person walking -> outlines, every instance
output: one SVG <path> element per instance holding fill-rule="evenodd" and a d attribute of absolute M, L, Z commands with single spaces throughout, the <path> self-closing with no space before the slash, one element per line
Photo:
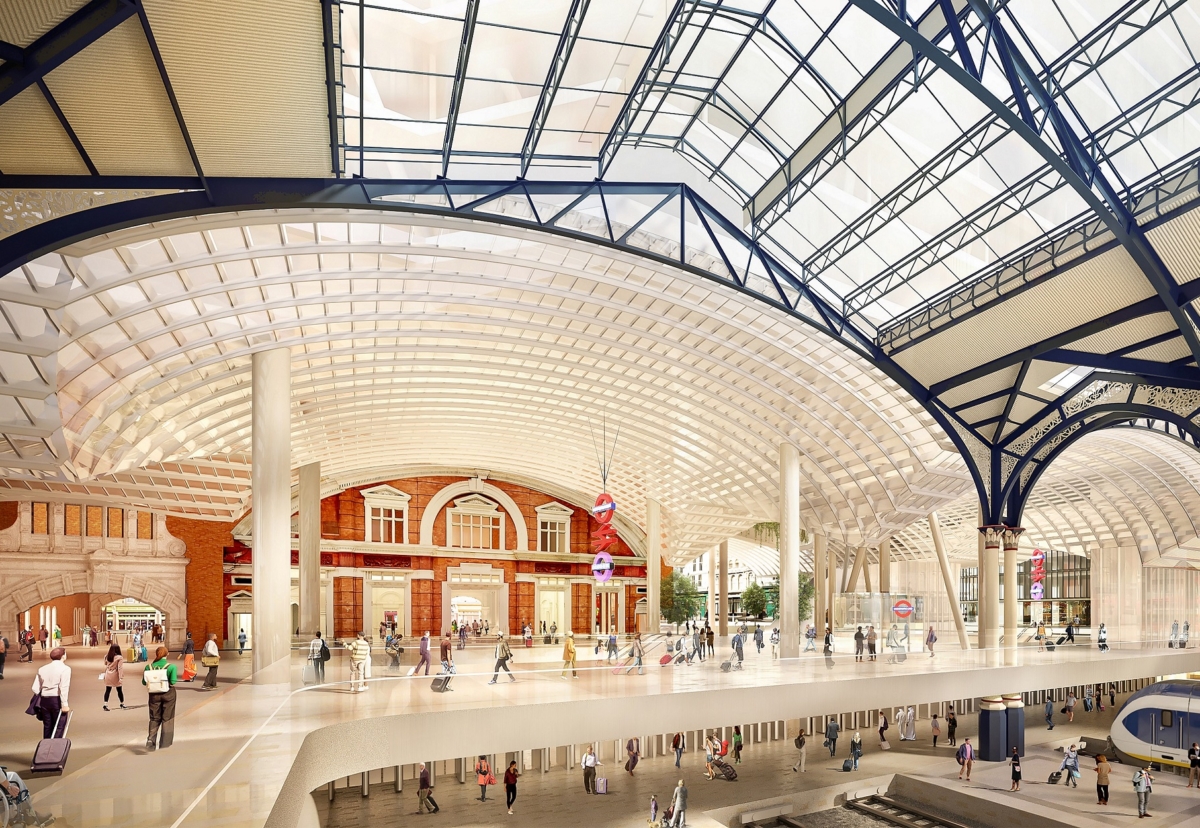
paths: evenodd
<path fill-rule="evenodd" d="M 644 674 L 643 660 L 645 653 L 645 649 L 641 639 L 641 632 L 635 634 L 633 644 L 631 650 L 633 661 L 625 671 L 626 674 L 630 673 L 633 669 L 637 669 L 640 675 Z"/>
<path fill-rule="evenodd" d="M 111 692 L 115 687 L 121 709 L 126 709 L 123 690 L 123 671 L 124 659 L 119 645 L 113 644 L 109 648 L 104 660 L 105 667 L 103 677 L 104 685 L 103 710 L 109 711 L 108 704 Z"/>
<path fill-rule="evenodd" d="M 960 771 L 958 776 L 959 780 L 963 780 L 963 773 L 966 772 L 966 781 L 970 783 L 970 776 L 973 765 L 974 758 L 974 749 L 970 742 L 970 738 L 966 736 L 956 752 L 956 760 L 960 766 Z"/>
<path fill-rule="evenodd" d="M 1098 800 L 1097 804 L 1105 806 L 1108 805 L 1111 768 L 1104 753 L 1096 756 L 1096 767 L 1092 769 L 1097 773 L 1097 780 L 1096 787 Z"/>
<path fill-rule="evenodd" d="M 1054 725 L 1053 717 L 1054 711 L 1054 703 L 1050 691 L 1047 691 L 1047 698 L 1045 704 L 1045 722 L 1046 720 L 1048 730 L 1054 730 Z"/>
<path fill-rule="evenodd" d="M 243 656 L 248 638 L 244 628 L 240 629 L 237 637 L 238 645 L 238 652 L 239 656 Z"/>
<path fill-rule="evenodd" d="M 1080 775 L 1077 745 L 1071 744 L 1069 749 L 1064 752 L 1064 757 L 1060 765 L 1060 771 L 1065 771 L 1064 787 L 1070 786 L 1074 787 L 1078 787 L 1078 779 Z"/>
<path fill-rule="evenodd" d="M 572 678 L 578 678 L 576 667 L 576 649 L 573 631 L 568 631 L 565 637 L 563 655 L 563 669 L 560 676 L 564 681 L 567 677 L 565 672 L 570 669 Z"/>
<path fill-rule="evenodd" d="M 422 809 L 431 814 L 437 813 L 440 809 L 432 795 L 433 788 L 430 771 L 422 761 L 419 765 L 418 800 L 417 815 L 422 814 Z"/>
<path fill-rule="evenodd" d="M 779 655 L 780 632 L 778 627 L 774 627 L 770 635 L 771 653 L 772 660 L 778 659 Z"/>
<path fill-rule="evenodd" d="M 1174 620 L 1171 626 L 1170 635 L 1168 643 L 1168 648 L 1176 648 L 1178 643 L 1179 631 L 1179 624 L 1177 620 Z"/>
<path fill-rule="evenodd" d="M 619 649 L 616 633 L 610 633 L 607 642 L 606 661 L 611 662 L 619 659 Z"/>
<path fill-rule="evenodd" d="M 310 642 L 308 652 L 308 659 L 314 669 L 314 677 L 317 683 L 325 683 L 325 664 L 331 657 L 327 646 L 322 637 L 322 632 L 318 630 L 314 632 L 314 637 Z"/>
<path fill-rule="evenodd" d="M 701 662 L 704 660 L 705 652 L 705 645 L 701 637 L 701 633 L 698 627 L 693 629 L 691 636 L 691 651 L 687 657 L 688 664 L 692 663 L 693 659 L 698 655 Z"/>
<path fill-rule="evenodd" d="M 792 768 L 793 772 L 806 772 L 806 764 L 807 752 L 806 735 L 804 729 L 802 728 L 794 741 L 794 744 L 799 754 L 798 762 Z"/>
<path fill-rule="evenodd" d="M 1151 774 L 1151 767 L 1147 766 L 1135 772 L 1133 783 L 1136 794 L 1139 819 L 1149 817 L 1148 809 L 1153 780 Z"/>
<path fill-rule="evenodd" d="M 486 793 L 488 785 L 495 784 L 495 779 L 489 763 L 485 755 L 480 755 L 474 767 L 474 771 L 477 777 L 477 782 L 481 790 L 479 801 L 486 802 Z"/>
<path fill-rule="evenodd" d="M 904 724 L 904 740 L 911 741 L 916 741 L 915 725 L 916 717 L 914 707 L 910 705 L 905 715 Z"/>
<path fill-rule="evenodd" d="M 893 624 L 887 635 L 886 644 L 891 653 L 887 661 L 889 663 L 898 663 L 903 650 L 903 645 L 901 641 L 899 629 L 897 625 Z"/>
<path fill-rule="evenodd" d="M 421 670 L 422 665 L 424 665 L 425 675 L 428 676 L 431 663 L 430 650 L 430 632 L 426 630 L 420 640 L 419 647 L 419 653 L 420 659 L 414 670 L 414 675 Z"/>
<path fill-rule="evenodd" d="M 705 632 L 707 647 L 709 656 L 715 656 L 715 634 L 712 628 L 706 625 Z"/>
<path fill-rule="evenodd" d="M 825 736 L 826 747 L 828 747 L 831 758 L 835 756 L 836 752 L 836 745 L 841 728 L 839 724 L 835 718 L 830 718 L 826 725 Z"/>
<path fill-rule="evenodd" d="M 831 655 L 833 651 L 833 636 L 831 628 L 827 626 L 825 630 L 823 642 L 823 654 L 827 656 Z"/>
<path fill-rule="evenodd" d="M 675 767 L 680 769 L 682 756 L 686 747 L 686 738 L 684 732 L 677 732 L 672 739 L 672 749 L 675 753 L 676 757 Z"/>
<path fill-rule="evenodd" d="M 877 645 L 878 635 L 873 625 L 869 625 L 866 635 L 867 652 L 868 658 L 867 660 L 873 662 L 877 660 Z"/>
<path fill-rule="evenodd" d="M 1110 683 L 1109 688 L 1110 706 L 1115 707 L 1115 694 L 1116 692 L 1114 683 Z"/>
<path fill-rule="evenodd" d="M 804 636 L 806 641 L 804 649 L 804 652 L 812 651 L 816 650 L 815 646 L 816 632 L 814 626 L 810 624 L 806 626 Z"/>
<path fill-rule="evenodd" d="M 193 681 L 197 672 L 195 665 L 195 648 L 191 631 L 187 631 L 184 643 L 176 660 L 183 659 L 183 670 L 179 680 L 187 682 Z"/>
<path fill-rule="evenodd" d="M 740 727 L 735 725 L 733 739 L 733 746 L 734 764 L 740 764 L 742 760 L 740 756 L 743 744 L 743 738 Z"/>
<path fill-rule="evenodd" d="M 850 742 L 850 756 L 853 763 L 851 768 L 855 771 L 859 770 L 859 760 L 863 752 L 861 734 L 856 730 Z"/>
<path fill-rule="evenodd" d="M 60 737 L 64 734 L 71 713 L 69 705 L 69 694 L 72 670 L 66 663 L 66 650 L 61 647 L 55 647 L 49 652 L 50 662 L 37 669 L 31 690 L 37 696 L 36 705 L 43 727 L 43 738 L 47 739 Z M 65 718 L 59 715 L 65 713 Z"/>
<path fill-rule="evenodd" d="M 626 747 L 627 755 L 627 761 L 625 765 L 625 769 L 631 777 L 634 776 L 634 771 L 641 757 L 640 750 L 640 739 L 636 736 L 627 741 Z"/>
<path fill-rule="evenodd" d="M 1187 787 L 1192 788 L 1195 782 L 1195 787 L 1200 787 L 1200 743 L 1193 742 L 1188 752 L 1189 768 L 1188 783 Z"/>
<path fill-rule="evenodd" d="M 866 637 L 864 633 L 861 624 L 855 632 L 854 637 L 855 646 L 854 657 L 855 662 L 862 662 L 864 658 L 865 641 Z"/>
<path fill-rule="evenodd" d="M 929 652 L 930 658 L 934 657 L 934 646 L 937 640 L 937 636 L 934 627 L 931 623 L 927 632 L 925 639 L 925 644 Z"/>
<path fill-rule="evenodd" d="M 156 650 L 156 658 L 143 669 L 142 684 L 147 686 L 148 694 L 149 726 L 146 747 L 148 751 L 170 747 L 173 742 L 174 720 L 177 700 L 175 686 L 178 679 L 177 668 L 169 659 L 168 649 L 164 646 L 159 646 Z"/>
<path fill-rule="evenodd" d="M 589 744 L 584 755 L 581 760 L 581 766 L 583 770 L 583 781 L 586 794 L 595 794 L 595 788 L 596 768 L 600 763 L 593 746 Z"/>
<path fill-rule="evenodd" d="M 43 651 L 47 650 L 50 634 L 46 626 L 44 624 L 40 626 L 38 634 L 38 640 Z"/>
<path fill-rule="evenodd" d="M 941 723 L 939 720 L 938 715 L 936 712 L 931 715 L 931 723 L 932 743 L 934 748 L 936 749 L 938 740 L 941 735 Z"/>
<path fill-rule="evenodd" d="M 714 757 L 720 757 L 722 748 L 721 741 L 714 732 L 707 735 L 705 741 L 706 765 L 706 778 L 712 780 L 715 776 L 713 765 Z"/>
<path fill-rule="evenodd" d="M 504 777 L 508 815 L 513 815 L 513 806 L 517 797 L 517 780 L 521 774 L 517 771 L 517 763 L 515 760 L 510 762 L 505 772 Z"/>
<path fill-rule="evenodd" d="M 950 708 L 946 716 L 947 740 L 949 746 L 956 746 L 956 729 L 958 724 L 956 715 L 954 709 Z"/>
<path fill-rule="evenodd" d="M 1097 643 L 1099 651 L 1103 653 L 1109 651 L 1108 638 L 1108 633 L 1105 624 L 1101 622 L 1097 634 Z"/>
<path fill-rule="evenodd" d="M 742 665 L 744 660 L 743 643 L 743 635 L 739 633 L 733 636 L 732 642 L 733 656 L 737 658 L 733 669 L 742 669 Z"/>
<path fill-rule="evenodd" d="M 211 633 L 202 650 L 202 664 L 209 669 L 201 689 L 205 691 L 216 690 L 216 685 L 220 656 L 217 644 L 217 634 Z"/>
<path fill-rule="evenodd" d="M 671 806 L 673 810 L 672 828 L 683 828 L 686 824 L 686 815 L 688 791 L 684 784 L 684 780 L 680 779 L 672 797 Z"/>
<path fill-rule="evenodd" d="M 1011 782 L 1010 791 L 1019 791 L 1021 779 L 1021 762 L 1017 747 L 1013 746 L 1010 762 L 1011 770 Z"/>
<path fill-rule="evenodd" d="M 1039 643 L 1039 652 L 1045 652 L 1046 634 L 1046 630 L 1043 622 L 1039 621 L 1036 627 L 1035 638 Z"/>
<path fill-rule="evenodd" d="M 881 745 L 888 740 L 886 740 L 886 732 L 889 727 L 889 722 L 885 713 L 880 709 L 878 720 L 878 730 L 880 743 Z"/>
<path fill-rule="evenodd" d="M 439 645 L 440 649 L 439 653 L 442 673 L 449 674 L 454 670 L 453 657 L 453 646 L 451 636 L 449 632 L 445 632 Z"/>
<path fill-rule="evenodd" d="M 763 633 L 758 624 L 755 625 L 752 637 L 757 649 L 757 654 L 761 654 L 764 647 L 764 640 Z"/>
<path fill-rule="evenodd" d="M 497 641 L 494 652 L 495 658 L 494 674 L 492 680 L 488 683 L 492 685 L 497 683 L 499 672 L 503 670 L 508 673 L 510 681 L 516 682 L 515 676 L 512 673 L 508 665 L 508 661 L 512 658 L 512 653 L 506 640 L 503 633 L 497 633 L 496 637 Z"/>
<path fill-rule="evenodd" d="M 1074 694 L 1073 690 L 1068 690 L 1064 711 L 1068 717 L 1068 723 L 1073 723 L 1074 708 L 1077 702 L 1077 699 Z"/>
<path fill-rule="evenodd" d="M 19 662 L 27 662 L 31 663 L 33 660 L 33 648 L 34 634 L 32 628 L 28 627 L 23 633 L 19 641 L 23 641 L 24 652 L 19 658 Z"/>
<path fill-rule="evenodd" d="M 367 688 L 366 678 L 367 664 L 370 658 L 371 647 L 363 631 L 359 631 L 349 648 L 349 656 L 351 672 L 350 687 L 351 692 L 364 692 Z"/>
<path fill-rule="evenodd" d="M 1073 622 L 1069 621 L 1065 629 L 1065 633 L 1066 639 L 1065 644 L 1075 644 L 1075 626 Z"/>

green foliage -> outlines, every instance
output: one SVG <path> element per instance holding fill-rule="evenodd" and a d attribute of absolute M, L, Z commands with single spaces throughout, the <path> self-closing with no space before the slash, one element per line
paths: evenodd
<path fill-rule="evenodd" d="M 767 597 L 764 588 L 756 582 L 752 583 L 742 591 L 740 597 L 742 614 L 757 617 L 766 612 Z"/>
<path fill-rule="evenodd" d="M 780 524 L 777 522 L 761 522 L 755 524 L 751 527 L 751 531 L 754 541 L 762 545 L 771 546 L 777 549 L 779 548 L 779 540 Z M 807 543 L 808 539 L 807 531 L 801 527 L 799 535 L 801 543 Z"/>
<path fill-rule="evenodd" d="M 692 580 L 682 573 L 672 572 L 669 578 L 662 581 L 660 591 L 660 611 L 663 619 L 678 626 L 689 619 L 698 616 L 703 604 Z"/>
<path fill-rule="evenodd" d="M 808 573 L 800 572 L 798 580 L 798 597 L 799 619 L 808 618 L 812 610 L 815 591 L 815 586 L 812 575 Z M 775 608 L 775 613 L 777 618 L 779 613 L 779 586 L 777 581 L 764 588 L 764 604 L 770 602 Z M 745 593 L 743 593 L 743 607 L 745 604 Z"/>

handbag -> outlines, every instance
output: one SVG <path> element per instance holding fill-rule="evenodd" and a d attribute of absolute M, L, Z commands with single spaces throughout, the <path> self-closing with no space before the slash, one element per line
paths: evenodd
<path fill-rule="evenodd" d="M 891 745 L 887 740 L 883 740 L 880 745 L 881 749 L 886 751 L 891 749 Z"/>
<path fill-rule="evenodd" d="M 147 668 L 144 673 L 144 677 L 149 694 L 157 694 L 166 693 L 170 688 L 168 676 L 168 672 L 166 668 L 154 669 Z"/>
<path fill-rule="evenodd" d="M 489 785 L 494 785 L 498 783 L 494 775 L 490 771 L 485 782 Z"/>
<path fill-rule="evenodd" d="M 201 663 L 207 667 L 218 667 L 220 660 L 220 656 L 202 656 Z"/>

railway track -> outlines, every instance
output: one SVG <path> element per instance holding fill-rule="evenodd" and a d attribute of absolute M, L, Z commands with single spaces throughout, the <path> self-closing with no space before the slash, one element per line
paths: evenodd
<path fill-rule="evenodd" d="M 906 826 L 910 828 L 970 828 L 966 824 L 926 811 L 918 806 L 899 802 L 884 795 L 875 795 L 847 802 L 846 807 L 898 826 Z"/>

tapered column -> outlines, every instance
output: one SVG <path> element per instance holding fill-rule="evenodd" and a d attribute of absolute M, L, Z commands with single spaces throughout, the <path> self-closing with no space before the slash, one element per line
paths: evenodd
<path fill-rule="evenodd" d="M 646 532 L 647 604 L 647 633 L 654 634 L 660 632 L 661 616 L 660 590 L 661 586 L 661 506 L 655 499 L 648 499 L 646 506 Z"/>
<path fill-rule="evenodd" d="M 299 471 L 299 598 L 300 632 L 303 637 L 311 637 L 320 627 L 320 545 L 321 535 L 320 512 L 320 463 L 314 462 L 301 467 Z"/>
<path fill-rule="evenodd" d="M 890 547 L 890 538 L 886 538 L 880 543 L 879 550 L 879 592 L 886 594 L 890 594 L 891 590 L 891 570 Z"/>
<path fill-rule="evenodd" d="M 1021 528 L 1008 527 L 1003 533 L 1004 592 L 1003 609 L 1005 647 L 1015 649 L 1017 645 L 1019 614 L 1019 597 L 1017 550 Z"/>
<path fill-rule="evenodd" d="M 819 636 L 823 633 L 826 622 L 826 589 L 827 577 L 825 573 L 828 558 L 826 550 L 827 544 L 825 535 L 818 534 L 814 536 L 813 555 L 814 603 L 814 625 Z"/>
<path fill-rule="evenodd" d="M 980 529 L 984 542 L 984 553 L 980 575 L 981 605 L 986 605 L 987 611 L 981 631 L 981 647 L 992 649 L 999 647 L 1000 610 L 999 597 L 999 560 L 1003 527 L 995 526 L 987 526 Z"/>
<path fill-rule="evenodd" d="M 717 566 L 716 555 L 716 549 L 714 548 L 709 550 L 707 563 L 708 585 L 707 616 L 710 627 L 716 624 L 717 606 L 716 575 Z"/>
<path fill-rule="evenodd" d="M 719 591 L 718 610 L 718 634 L 723 637 L 728 635 L 728 613 L 729 609 L 728 596 L 728 587 L 729 583 L 728 572 L 728 541 L 724 541 L 720 544 L 718 553 L 719 561 L 718 585 Z"/>
<path fill-rule="evenodd" d="M 837 594 L 837 553 L 833 547 L 827 545 L 827 596 L 826 603 L 828 618 L 828 625 L 832 631 L 835 623 L 834 616 L 835 598 Z"/>
<path fill-rule="evenodd" d="M 987 585 L 985 575 L 987 554 L 983 529 L 980 529 L 977 539 L 976 601 L 977 613 L 977 648 L 982 649 L 986 648 L 985 637 L 985 629 L 988 623 L 987 616 L 989 605 L 987 597 Z M 981 506 L 978 511 L 979 526 L 983 527 L 983 510 Z"/>
<path fill-rule="evenodd" d="M 290 410 L 290 351 L 284 347 L 252 354 L 252 446 L 253 606 L 253 670 L 258 671 L 289 655 L 291 638 L 290 587 L 291 579 Z"/>
<path fill-rule="evenodd" d="M 954 620 L 961 650 L 969 650 L 969 643 L 961 610 L 961 606 L 950 568 L 945 544 L 937 514 L 932 512 L 928 519 L 932 537 L 942 576 L 944 586 Z"/>
<path fill-rule="evenodd" d="M 798 601 L 799 555 L 800 549 L 800 458 L 796 446 L 786 443 L 780 446 L 780 460 L 779 552 L 780 556 L 779 577 L 780 655 L 783 659 L 799 657 L 800 647 L 800 623 Z"/>

